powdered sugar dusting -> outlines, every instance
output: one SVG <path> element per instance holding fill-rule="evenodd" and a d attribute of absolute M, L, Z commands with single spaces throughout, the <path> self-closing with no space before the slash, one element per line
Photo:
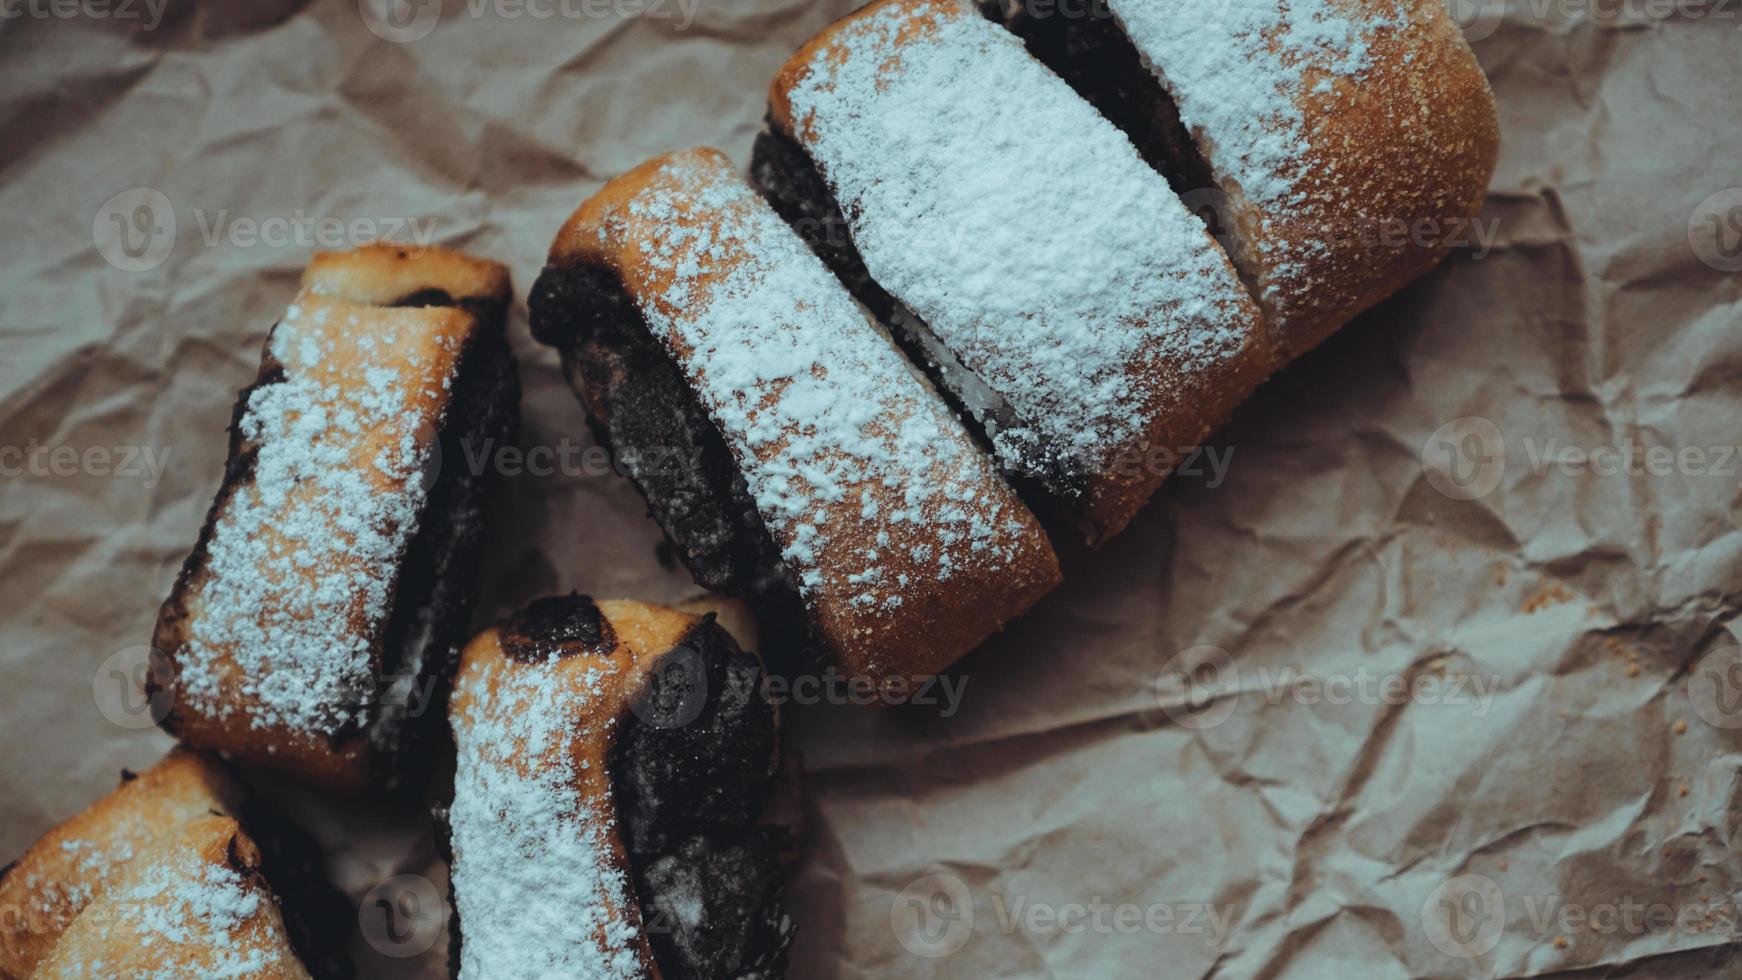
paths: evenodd
<path fill-rule="evenodd" d="M 1311 162 L 1311 134 L 1301 106 L 1310 79 L 1316 91 L 1326 91 L 1332 79 L 1359 76 L 1368 66 L 1371 34 L 1390 23 L 1382 18 L 1348 16 L 1349 0 L 1217 0 L 1212 5 L 1185 0 L 1108 0 L 1110 9 L 1176 101 L 1183 123 L 1212 148 L 1210 155 L 1218 169 L 1239 173 L 1239 186 L 1246 199 L 1261 207 L 1301 205 L 1307 201 L 1299 184 Z"/>
<path fill-rule="evenodd" d="M 1006 403 L 1015 422 L 1001 427 L 989 411 L 969 401 L 991 433 L 1002 463 L 1015 470 L 1096 472 L 1149 431 L 1157 411 L 1178 408 L 1179 370 L 1211 371 L 1241 354 L 1249 337 L 1242 291 L 1225 257 L 1123 134 L 1028 54 L 1016 39 L 963 4 L 886 4 L 840 27 L 788 93 L 794 130 L 833 188 L 870 273 L 920 317 L 956 357 Z"/>
<path fill-rule="evenodd" d="M 947 409 L 806 245 L 721 159 L 691 154 L 668 159 L 654 182 L 599 228 L 600 241 L 630 241 L 645 278 L 660 283 L 658 294 L 642 304 L 652 331 L 671 350 L 737 457 L 745 480 L 797 586 L 807 600 L 829 598 L 848 603 L 861 623 L 874 625 L 901 607 L 908 580 L 945 581 L 965 568 L 1003 568 L 1030 538 L 1029 517 Z"/>
<path fill-rule="evenodd" d="M 275 940 L 276 930 L 262 930 L 262 917 L 278 915 L 263 890 L 226 865 L 214 862 L 195 849 L 178 848 L 133 873 L 100 901 L 80 915 L 99 917 L 91 923 L 78 922 L 82 942 L 116 943 L 125 948 L 126 963 L 107 963 L 101 958 L 68 963 L 65 953 L 56 951 L 50 971 L 57 976 L 101 977 L 123 975 L 138 980 L 238 980 L 246 977 L 307 975 Z"/>
<path fill-rule="evenodd" d="M 631 886 L 610 862 L 612 825 L 608 790 L 585 799 L 579 789 L 584 775 L 575 760 L 578 743 L 605 735 L 584 726 L 586 698 L 601 696 L 612 677 L 594 668 L 578 684 L 551 663 L 521 666 L 497 658 L 468 667 L 455 700 L 453 724 L 458 754 L 454 799 L 449 814 L 454 854 L 453 890 L 463 936 L 460 970 L 461 980 L 565 980 L 576 977 L 604 980 L 640 977 L 636 930 L 618 916 L 633 907 Z"/>
<path fill-rule="evenodd" d="M 215 521 L 202 583 L 190 604 L 193 619 L 176 661 L 182 696 L 199 710 L 226 718 L 245 699 L 254 727 L 284 727 L 303 732 L 332 733 L 359 720 L 372 699 L 381 630 L 389 609 L 399 561 L 426 497 L 423 476 L 462 343 L 448 311 L 379 310 L 304 294 L 270 335 L 269 355 L 283 365 L 284 379 L 255 389 L 240 423 L 241 435 L 257 449 L 251 479 L 241 481 Z"/>

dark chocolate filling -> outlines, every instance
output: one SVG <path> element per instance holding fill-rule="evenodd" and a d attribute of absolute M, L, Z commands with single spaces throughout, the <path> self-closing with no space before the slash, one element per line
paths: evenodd
<path fill-rule="evenodd" d="M 676 363 L 650 333 L 647 322 L 613 271 L 596 265 L 546 266 L 535 284 L 528 302 L 533 336 L 559 350 L 596 438 L 645 497 L 650 515 L 659 524 L 673 550 L 699 585 L 718 594 L 746 596 L 756 607 L 765 630 L 765 646 L 783 658 L 816 658 L 801 602 L 726 443 Z"/>
<path fill-rule="evenodd" d="M 535 601 L 513 615 L 501 626 L 498 641 L 504 653 L 512 659 L 525 663 L 536 662 L 583 653 L 606 656 L 615 650 L 617 643 L 615 632 L 591 598 L 577 594 L 566 597 L 547 597 Z"/>
<path fill-rule="evenodd" d="M 782 974 L 793 927 L 785 912 L 782 853 L 789 845 L 785 830 L 756 825 L 779 758 L 773 711 L 756 657 L 741 650 L 710 615 L 660 658 L 645 688 L 626 715 L 612 755 L 613 797 L 635 880 L 645 928 L 662 975 L 669 980 L 714 980 Z"/>
<path fill-rule="evenodd" d="M 439 469 L 428 492 L 417 531 L 400 563 L 393 607 L 383 641 L 383 671 L 376 697 L 383 695 L 394 677 L 405 671 L 416 642 L 428 637 L 413 688 L 415 714 L 408 714 L 392 752 L 380 756 L 376 776 L 389 785 L 416 785 L 427 773 L 431 746 L 448 737 L 445 723 L 449 686 L 470 621 L 476 591 L 474 575 L 482 539 L 485 501 L 490 481 L 488 471 L 476 471 L 468 464 L 486 442 L 508 443 L 514 440 L 518 422 L 519 381 L 505 334 L 505 304 L 472 296 L 455 300 L 442 290 L 417 291 L 390 306 L 452 306 L 468 310 L 479 322 L 461 355 L 453 397 L 440 436 Z M 394 706 L 376 704 L 374 717 Z"/>
<path fill-rule="evenodd" d="M 852 293 L 887 329 L 912 362 L 923 365 L 936 388 L 983 446 L 990 446 L 994 432 L 1026 428 L 1015 410 L 957 361 L 948 348 L 919 316 L 877 283 L 867 269 L 832 189 L 808 153 L 794 139 L 766 130 L 755 139 L 751 167 L 751 181 L 781 217 L 791 225 Z M 994 454 L 1017 490 L 1039 509 L 1054 500 L 1068 508 L 1082 499 L 1090 473 L 1080 462 L 1044 453 L 1043 447 L 1031 446 L 1023 454 L 1027 462 L 1020 469 Z"/>

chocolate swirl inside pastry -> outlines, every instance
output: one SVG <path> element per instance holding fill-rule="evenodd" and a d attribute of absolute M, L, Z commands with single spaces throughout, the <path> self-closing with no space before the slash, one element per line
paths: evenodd
<path fill-rule="evenodd" d="M 563 974 L 603 978 L 660 976 L 672 980 L 782 976 L 793 927 L 784 910 L 783 868 L 793 844 L 785 829 L 761 824 L 764 800 L 779 761 L 775 710 L 767 697 L 758 658 L 742 650 L 714 620 L 647 605 L 569 597 L 542 599 L 474 640 L 466 649 L 451 711 L 460 759 L 447 824 L 453 861 L 457 977 L 484 978 Z"/>

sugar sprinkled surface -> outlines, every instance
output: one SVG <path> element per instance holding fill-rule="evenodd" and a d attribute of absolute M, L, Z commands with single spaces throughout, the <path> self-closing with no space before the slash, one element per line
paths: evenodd
<path fill-rule="evenodd" d="M 1334 105 L 1342 98 L 1337 81 L 1358 79 L 1372 66 L 1372 46 L 1379 33 L 1399 22 L 1371 11 L 1354 18 L 1355 0 L 1221 0 L 1206 7 L 1183 0 L 1110 0 L 1110 8 L 1172 99 L 1228 198 L 1234 220 L 1242 226 L 1235 257 L 1279 328 L 1316 295 L 1320 303 L 1333 301 L 1325 272 L 1337 267 L 1335 238 L 1349 236 L 1338 228 L 1338 219 L 1387 217 L 1367 213 L 1357 190 L 1369 184 L 1370 152 L 1359 140 L 1324 139 L 1316 131 L 1345 112 L 1321 108 L 1313 121 L 1303 107 L 1318 99 Z"/>
<path fill-rule="evenodd" d="M 1309 125 L 1300 105 L 1310 78 L 1317 76 L 1314 89 L 1323 92 L 1332 78 L 1357 76 L 1369 66 L 1369 43 L 1373 32 L 1389 23 L 1379 18 L 1351 19 L 1346 0 L 1219 0 L 1211 5 L 1182 0 L 1109 0 L 1109 7 L 1175 100 L 1183 122 L 1212 146 L 1212 160 L 1220 169 L 1237 170 L 1245 198 L 1260 206 L 1287 206 L 1305 203 L 1299 182 L 1312 158 Z"/>
<path fill-rule="evenodd" d="M 1238 356 L 1246 340 L 1239 285 L 1225 259 L 1193 217 L 1115 127 L 1024 51 L 1019 40 L 964 7 L 891 5 L 843 26 L 831 49 L 821 50 L 789 93 L 795 132 L 831 184 L 870 273 L 919 316 L 962 363 L 1010 406 L 1017 422 L 1001 429 L 982 411 L 1003 465 L 1027 472 L 1050 467 L 1094 471 L 1148 430 L 1152 411 L 1178 381 L 1157 365 L 1212 365 Z"/>
<path fill-rule="evenodd" d="M 837 597 L 872 619 L 901 607 L 907 574 L 942 582 L 967 565 L 998 567 L 1010 560 L 1027 516 L 949 411 L 802 240 L 731 170 L 679 157 L 665 163 L 658 192 L 643 192 L 598 231 L 602 239 L 627 236 L 665 290 L 643 307 L 652 330 L 673 350 L 736 456 L 748 487 L 803 597 Z"/>
<path fill-rule="evenodd" d="M 304 975 L 282 948 L 263 942 L 256 923 L 259 916 L 271 913 L 270 899 L 233 869 L 211 861 L 192 851 L 183 851 L 153 863 L 87 913 L 104 915 L 104 934 L 123 937 L 154 964 L 149 970 L 130 965 L 127 975 L 135 980 L 230 980 L 267 975 Z M 112 975 L 100 960 L 76 964 L 76 975 L 96 977 Z"/>
<path fill-rule="evenodd" d="M 580 725 L 575 684 L 548 663 L 522 667 L 498 659 L 468 670 L 455 703 L 454 731 L 458 753 L 454 798 L 448 816 L 454 853 L 453 888 L 463 936 L 460 970 L 462 980 L 564 980 L 575 977 L 605 980 L 640 977 L 636 931 L 609 911 L 632 908 L 632 887 L 608 861 L 612 817 L 606 800 L 581 798 L 575 748 L 581 739 L 603 736 Z M 579 697 L 599 696 L 610 677 L 595 669 L 583 680 Z"/>
<path fill-rule="evenodd" d="M 418 397 L 451 385 L 450 370 L 397 332 L 414 329 L 410 324 L 372 334 L 358 307 L 306 298 L 291 307 L 271 335 L 270 354 L 284 366 L 284 380 L 255 389 L 240 424 L 244 438 L 258 447 L 252 479 L 241 482 L 216 521 L 196 614 L 176 663 L 182 695 L 201 710 L 227 717 L 236 707 L 236 695 L 249 700 L 252 725 L 330 734 L 359 719 L 373 698 L 374 646 L 392 596 L 397 562 L 413 532 L 426 490 L 423 474 L 434 432 L 427 418 L 407 407 Z M 335 336 L 348 338 L 343 352 L 334 352 Z M 323 365 L 324 360 L 343 356 L 348 363 Z"/>

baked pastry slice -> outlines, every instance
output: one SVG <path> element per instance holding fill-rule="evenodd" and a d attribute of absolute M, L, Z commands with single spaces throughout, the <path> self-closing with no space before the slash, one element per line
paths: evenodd
<path fill-rule="evenodd" d="M 1266 375 L 1269 362 L 1256 309 L 1219 246 L 1117 129 L 966 0 L 879 0 L 822 31 L 788 60 L 771 87 L 769 132 L 759 142 L 752 170 L 763 190 L 911 346 L 981 425 L 1006 470 L 1035 479 L 1065 503 L 1092 542 L 1119 532 L 1165 477 L 1175 453 L 1198 444 Z"/>
<path fill-rule="evenodd" d="M 1039 525 L 943 403 L 830 273 L 716 150 L 695 150 L 654 159 L 612 181 L 573 214 L 560 232 L 529 302 L 534 335 L 557 348 L 597 430 L 647 496 L 651 511 L 701 585 L 720 592 L 754 595 L 784 647 L 793 635 L 851 678 L 869 678 L 896 698 L 955 660 L 1028 607 L 1059 581 L 1056 559 Z"/>
<path fill-rule="evenodd" d="M 350 924 L 349 905 L 319 877 L 310 842 L 251 802 L 246 788 L 220 764 L 191 750 L 178 749 L 143 774 L 126 774 L 118 790 L 51 830 L 0 875 L 0 906 L 9 912 L 0 922 L 0 978 L 156 977 L 201 980 L 208 977 L 319 978 L 350 976 L 342 945 Z M 260 844 L 241 829 L 244 821 L 260 836 Z"/>
<path fill-rule="evenodd" d="M 452 860 L 454 969 L 460 980 L 518 980 L 529 977 L 646 978 L 714 980 L 782 977 L 793 927 L 784 910 L 783 869 L 791 842 L 784 829 L 759 824 L 767 788 L 779 762 L 776 710 L 766 696 L 759 660 L 739 648 L 714 619 L 638 603 L 567 596 L 540 600 L 472 640 L 463 655 L 450 712 L 458 752 L 453 799 L 446 817 Z"/>
<path fill-rule="evenodd" d="M 519 391 L 502 321 L 510 290 L 504 267 L 453 252 L 376 246 L 316 257 L 305 274 L 302 292 L 268 336 L 260 375 L 236 402 L 225 475 L 200 536 L 160 614 L 153 642 L 165 665 L 153 675 L 167 709 L 162 725 L 183 741 L 345 791 L 392 785 L 419 756 L 411 747 L 441 718 L 447 678 L 467 626 L 486 474 L 470 462 L 492 441 L 511 439 Z"/>
<path fill-rule="evenodd" d="M 1005 18 L 1035 52 L 1121 127 L 1182 194 L 1210 215 L 1265 312 L 1279 358 L 1295 357 L 1438 262 L 1453 243 L 1468 240 L 1496 161 L 1498 130 L 1491 90 L 1473 54 L 1442 0 L 1221 0 L 1210 7 L 1193 0 L 1108 0 L 1081 17 L 1044 16 L 1020 0 L 1004 0 Z"/>

